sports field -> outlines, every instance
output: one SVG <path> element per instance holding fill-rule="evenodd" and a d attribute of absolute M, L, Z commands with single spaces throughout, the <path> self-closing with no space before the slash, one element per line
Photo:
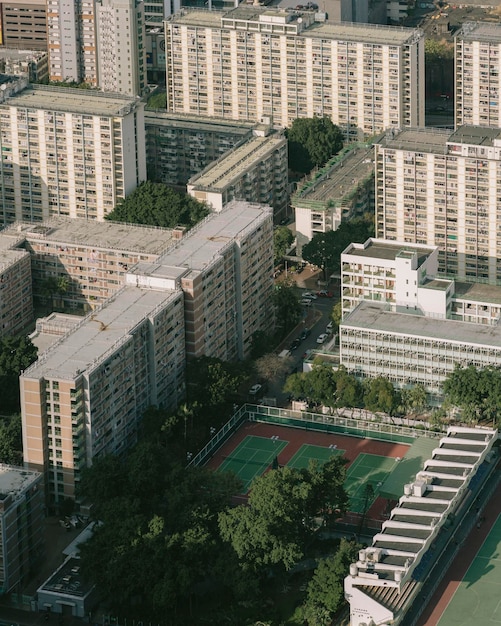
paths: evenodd
<path fill-rule="evenodd" d="M 386 479 L 396 467 L 396 459 L 378 455 L 362 453 L 358 456 L 350 466 L 347 473 L 347 479 L 345 485 L 350 498 L 350 511 L 354 512 L 361 513 L 368 509 L 379 495 L 380 489 Z M 366 503 L 365 500 L 366 496 L 365 492 L 367 484 L 371 484 L 373 489 L 373 496 L 371 500 Z"/>
<path fill-rule="evenodd" d="M 323 464 L 333 456 L 338 455 L 343 455 L 345 450 L 337 448 L 337 445 L 333 444 L 326 447 L 308 444 L 303 444 L 300 448 L 287 463 L 288 466 L 298 469 L 307 468 L 309 464 L 310 460 L 315 460 Z"/>
<path fill-rule="evenodd" d="M 501 516 L 500 514 L 451 599 L 440 619 L 437 626 L 501 626 Z"/>

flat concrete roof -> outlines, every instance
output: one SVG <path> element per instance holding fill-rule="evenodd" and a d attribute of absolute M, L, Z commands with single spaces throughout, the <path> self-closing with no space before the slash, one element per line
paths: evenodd
<path fill-rule="evenodd" d="M 372 302 L 361 302 L 347 317 L 341 324 L 341 327 L 352 327 L 374 331 L 380 331 L 396 335 L 402 335 L 439 340 L 463 345 L 470 344 L 492 348 L 501 349 L 501 327 L 497 326 L 471 323 L 447 319 L 439 319 L 406 313 L 385 311 L 381 306 Z"/>
<path fill-rule="evenodd" d="M 0 247 L 2 240 L 12 241 L 13 237 L 19 239 L 22 235 L 30 241 L 46 241 L 64 245 L 73 244 L 90 248 L 103 249 L 111 249 L 137 253 L 160 255 L 173 244 L 171 229 L 127 224 L 116 222 L 66 218 L 57 217 L 40 223 L 32 224 L 24 222 L 17 222 L 0 231 Z"/>
<path fill-rule="evenodd" d="M 114 116 L 126 115 L 140 100 L 118 94 L 108 94 L 97 91 L 54 86 L 36 85 L 29 85 L 28 87 L 6 99 L 0 106 L 4 108 L 10 106 L 80 114 L 85 115 Z"/>
<path fill-rule="evenodd" d="M 221 20 L 227 11 L 217 10 L 188 9 L 183 8 L 182 11 L 167 17 L 167 24 L 174 24 L 198 26 L 202 27 L 221 28 Z"/>
<path fill-rule="evenodd" d="M 81 562 L 79 558 L 69 557 L 59 568 L 38 590 L 40 592 L 51 592 L 57 594 L 61 594 L 79 597 L 85 597 L 92 589 L 94 584 L 84 580 L 81 576 L 80 570 Z"/>
<path fill-rule="evenodd" d="M 281 134 L 275 134 L 264 137 L 257 136 L 228 152 L 218 160 L 190 179 L 188 185 L 198 189 L 222 192 L 236 181 L 242 178 L 246 171 L 255 167 L 268 155 L 286 143 L 285 137 Z"/>
<path fill-rule="evenodd" d="M 7 496 L 11 495 L 14 501 L 18 495 L 20 495 L 35 481 L 42 475 L 38 472 L 26 470 L 25 469 L 4 464 L 0 464 L 0 500 L 4 500 Z"/>
<path fill-rule="evenodd" d="M 355 189 L 374 172 L 374 147 L 365 145 L 352 148 L 335 163 L 331 167 L 320 168 L 326 172 L 316 181 L 305 181 L 300 184 L 300 188 L 293 198 L 293 205 L 301 208 L 301 201 L 325 202 L 329 201 L 338 202 L 342 201 L 344 197 Z"/>
<path fill-rule="evenodd" d="M 128 336 L 130 332 L 158 306 L 165 304 L 179 295 L 180 291 L 165 290 L 159 291 L 129 286 L 123 288 L 111 297 L 103 306 L 82 319 L 81 325 L 61 338 L 62 339 L 38 357 L 40 358 L 24 372 L 23 376 L 27 378 L 53 378 L 63 380 L 74 380 L 79 374 L 99 363 L 116 344 Z"/>
<path fill-rule="evenodd" d="M 469 300 L 481 303 L 501 304 L 501 286 L 479 283 L 470 283 L 455 281 L 455 289 L 454 298 L 457 300 Z"/>
<path fill-rule="evenodd" d="M 247 134 L 256 126 L 256 122 L 247 122 L 239 120 L 233 120 L 186 114 L 161 112 L 157 109 L 145 109 L 145 126 L 159 126 L 180 129 L 185 129 L 202 132 L 208 132 L 226 134 L 240 134 L 243 136 Z"/>
<path fill-rule="evenodd" d="M 47 50 L 33 50 L 9 48 L 0 48 L 0 59 L 23 60 L 33 60 L 38 61 L 44 57 L 48 56 Z"/>
<path fill-rule="evenodd" d="M 466 22 L 456 34 L 457 39 L 494 43 L 501 43 L 501 24 L 497 23 L 479 22 Z"/>
<path fill-rule="evenodd" d="M 370 239 L 368 244 L 365 249 L 360 249 L 354 247 L 342 253 L 349 256 L 374 257 L 375 259 L 394 260 L 403 252 L 418 253 L 418 265 L 420 266 L 434 251 L 436 247 L 413 246 L 413 245 L 400 242 L 395 242 Z"/>
<path fill-rule="evenodd" d="M 168 251 L 154 264 L 140 264 L 135 272 L 159 277 L 176 279 L 182 276 L 196 275 L 205 269 L 207 265 L 211 263 L 230 242 L 237 238 L 254 225 L 256 218 L 269 219 L 272 214 L 272 209 L 266 205 L 254 204 L 243 201 L 232 201 L 219 213 L 214 213 L 197 227 L 193 229 L 179 243 L 175 248 Z"/>
<path fill-rule="evenodd" d="M 501 134 L 501 129 L 468 125 L 464 125 L 459 127 L 449 135 L 449 143 L 454 143 L 472 145 L 480 145 L 493 146 L 495 140 L 500 138 Z"/>
<path fill-rule="evenodd" d="M 426 128 L 421 129 L 408 129 L 386 133 L 383 137 L 376 141 L 375 144 L 390 149 L 415 151 L 431 153 L 447 154 L 447 144 L 452 131 L 446 129 Z"/>
<path fill-rule="evenodd" d="M 23 257 L 30 254 L 27 251 L 21 250 L 3 249 L 0 245 L 0 274 L 6 271 L 10 267 L 17 262 Z"/>

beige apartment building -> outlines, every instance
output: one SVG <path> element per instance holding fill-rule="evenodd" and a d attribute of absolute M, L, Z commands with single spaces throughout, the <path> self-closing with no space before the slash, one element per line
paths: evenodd
<path fill-rule="evenodd" d="M 0 3 L 1 28 L 0 29 L 0 45 L 11 48 L 34 50 L 47 50 L 47 27 L 46 0 L 8 0 Z"/>
<path fill-rule="evenodd" d="M 23 330 L 32 322 L 33 316 L 32 282 L 31 263 L 29 252 L 17 248 L 18 241 L 6 240 L 0 237 L 0 337 L 13 335 Z"/>
<path fill-rule="evenodd" d="M 255 121 L 268 117 L 275 126 L 290 126 L 294 119 L 301 117 L 327 116 L 342 129 L 348 139 L 354 139 L 380 132 L 389 127 L 424 126 L 424 36 L 420 30 L 364 24 L 332 23 L 325 20 L 325 14 L 243 5 L 226 11 L 182 10 L 165 21 L 167 110 L 176 113 L 186 113 Z"/>
<path fill-rule="evenodd" d="M 286 216 L 288 200 L 288 173 L 287 140 L 282 132 L 275 132 L 265 125 L 254 130 L 254 136 L 241 145 L 226 153 L 218 160 L 210 164 L 201 172 L 190 179 L 187 186 L 188 193 L 198 200 L 206 203 L 216 211 L 220 211 L 230 200 L 237 199 L 271 205 L 274 210 L 274 218 L 277 223 Z"/>
<path fill-rule="evenodd" d="M 127 225 L 107 221 L 100 223 L 93 220 L 76 220 L 59 217 L 37 224 L 17 222 L 0 231 L 0 248 L 16 248 L 8 251 L 13 254 L 30 256 L 32 281 L 28 279 L 23 288 L 29 284 L 30 299 L 32 287 L 36 303 L 54 304 L 69 311 L 89 311 L 104 302 L 123 286 L 126 273 L 138 262 L 153 262 L 183 235 L 180 231 L 145 226 Z M 48 295 L 46 287 L 47 279 L 63 280 L 66 288 Z M 18 307 L 14 305 L 21 296 L 21 288 L 15 298 L 9 293 L 8 302 L 12 303 L 12 309 L 17 311 Z"/>
<path fill-rule="evenodd" d="M 101 220 L 114 208 L 118 201 L 134 190 L 139 183 L 146 179 L 146 168 L 143 103 L 132 97 L 103 94 L 95 91 L 27 84 L 24 89 L 8 93 L 0 103 L 0 145 L 2 158 L 0 164 L 0 221 L 5 224 L 17 221 L 42 221 L 56 215 Z"/>
<path fill-rule="evenodd" d="M 501 196 L 501 130 L 497 128 L 462 126 L 453 132 L 439 129 L 404 130 L 388 134 L 375 144 L 376 156 L 376 235 L 381 238 L 440 247 L 440 272 L 470 279 L 478 279 L 494 283 L 501 278 L 501 250 L 499 200 Z"/>
<path fill-rule="evenodd" d="M 501 24 L 497 23 L 468 22 L 464 24 L 455 36 L 455 127 L 462 125 L 501 126 L 500 96 L 501 92 Z"/>
<path fill-rule="evenodd" d="M 4 595 L 18 589 L 29 580 L 33 573 L 33 569 L 37 567 L 43 557 L 44 543 L 44 504 L 42 475 L 38 472 L 30 471 L 22 467 L 0 464 L 0 594 Z"/>

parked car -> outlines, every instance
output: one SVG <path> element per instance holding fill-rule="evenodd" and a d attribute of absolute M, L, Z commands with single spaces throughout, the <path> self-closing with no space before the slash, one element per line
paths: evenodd
<path fill-rule="evenodd" d="M 293 340 L 289 347 L 289 351 L 293 351 L 299 347 L 300 343 L 300 339 L 298 338 L 297 338 Z"/>
<path fill-rule="evenodd" d="M 318 297 L 331 298 L 333 297 L 333 293 L 329 291 L 323 290 L 319 291 L 316 294 Z"/>
<path fill-rule="evenodd" d="M 309 299 L 302 299 L 301 301 L 301 305 L 308 307 L 310 307 L 312 303 L 313 302 Z"/>
<path fill-rule="evenodd" d="M 316 341 L 317 344 L 323 344 L 326 340 L 328 337 L 329 336 L 325 333 L 321 333 L 323 334 L 319 335 Z"/>
<path fill-rule="evenodd" d="M 306 292 L 302 294 L 303 299 L 317 300 L 317 296 L 314 294 L 310 292 Z"/>
<path fill-rule="evenodd" d="M 303 341 L 311 334 L 311 330 L 309 328 L 305 328 L 301 333 L 300 338 L 301 341 Z"/>
<path fill-rule="evenodd" d="M 327 325 L 326 329 L 331 330 L 333 329 L 333 321 L 330 321 Z"/>
<path fill-rule="evenodd" d="M 255 384 L 250 388 L 249 393 L 250 396 L 257 396 L 257 395 L 263 386 L 260 384 Z"/>

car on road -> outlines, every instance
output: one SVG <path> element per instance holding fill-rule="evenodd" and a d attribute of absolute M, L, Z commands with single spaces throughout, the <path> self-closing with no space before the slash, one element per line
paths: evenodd
<path fill-rule="evenodd" d="M 310 292 L 306 292 L 302 294 L 302 297 L 303 299 L 316 300 L 318 296 Z"/>
<path fill-rule="evenodd" d="M 304 328 L 300 335 L 300 340 L 303 341 L 308 338 L 311 333 L 311 330 L 308 328 Z"/>
<path fill-rule="evenodd" d="M 321 333 L 323 334 L 319 335 L 316 341 L 317 344 L 322 344 L 327 340 L 328 336 L 326 333 Z"/>
<path fill-rule="evenodd" d="M 308 307 L 310 307 L 312 305 L 312 301 L 308 299 L 302 299 L 301 301 L 301 305 Z"/>
<path fill-rule="evenodd" d="M 252 396 L 257 396 L 262 387 L 262 385 L 260 384 L 255 384 L 250 388 L 249 393 L 249 395 Z"/>
<path fill-rule="evenodd" d="M 317 292 L 316 291 L 316 295 L 319 297 L 324 298 L 331 298 L 333 297 L 333 293 L 330 291 L 322 290 Z"/>
<path fill-rule="evenodd" d="M 333 327 L 333 321 L 330 321 L 327 325 L 327 329 L 332 331 Z"/>
<path fill-rule="evenodd" d="M 293 340 L 290 345 L 289 348 L 290 351 L 293 351 L 299 347 L 300 343 L 300 339 L 298 338 L 297 338 Z"/>

